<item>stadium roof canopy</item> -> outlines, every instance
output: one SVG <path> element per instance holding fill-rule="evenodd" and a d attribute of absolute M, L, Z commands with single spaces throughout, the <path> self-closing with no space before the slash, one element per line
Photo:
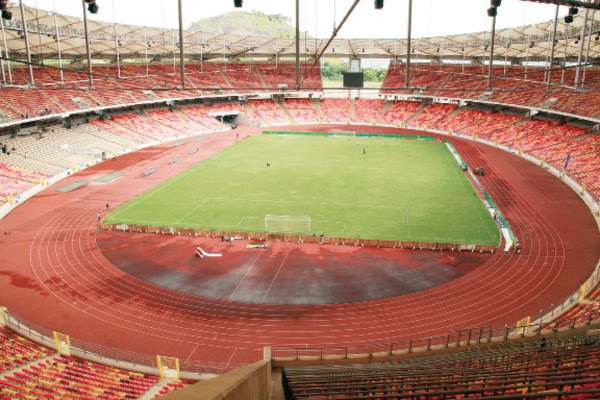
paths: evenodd
<path fill-rule="evenodd" d="M 178 57 L 178 30 L 117 24 L 88 20 L 92 59 L 115 60 L 118 52 L 120 59 L 156 59 Z M 58 58 L 59 48 L 62 59 L 69 59 L 76 63 L 86 58 L 83 20 L 38 9 L 25 7 L 25 18 L 27 22 L 30 49 L 33 63 Z M 295 58 L 295 39 L 282 39 L 259 37 L 244 37 L 186 30 L 184 34 L 184 51 L 186 60 L 234 59 L 244 57 L 269 58 Z M 495 59 L 515 62 L 530 61 L 547 61 L 554 21 L 514 28 L 496 30 Z M 413 60 L 480 60 L 487 59 L 491 36 L 489 32 L 412 39 Z M 324 54 L 325 57 L 346 57 L 402 59 L 406 52 L 406 39 L 357 39 L 334 39 Z M 580 37 L 585 13 L 580 11 L 571 24 L 566 24 L 563 17 L 558 19 L 557 40 L 554 59 L 576 61 L 580 47 Z M 22 34 L 21 9 L 12 1 L 8 6 L 13 15 L 11 20 L 3 20 L 3 35 L 0 45 L 3 52 L 7 46 L 11 59 L 26 59 L 26 49 Z M 589 51 L 589 60 L 600 60 L 600 11 L 589 10 L 584 49 L 584 54 Z M 321 51 L 327 39 L 302 39 L 300 46 L 301 60 L 310 60 Z"/>

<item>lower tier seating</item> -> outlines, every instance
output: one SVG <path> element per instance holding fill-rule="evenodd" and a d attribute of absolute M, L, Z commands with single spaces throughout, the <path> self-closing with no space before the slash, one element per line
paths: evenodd
<path fill-rule="evenodd" d="M 596 399 L 600 393 L 600 336 L 580 336 L 561 339 L 545 339 L 515 343 L 507 343 L 474 351 L 465 351 L 393 362 L 367 364 L 284 368 L 283 374 L 284 387 L 286 398 L 291 400 L 312 399 L 458 399 L 468 397 L 499 399 L 545 398 Z"/>

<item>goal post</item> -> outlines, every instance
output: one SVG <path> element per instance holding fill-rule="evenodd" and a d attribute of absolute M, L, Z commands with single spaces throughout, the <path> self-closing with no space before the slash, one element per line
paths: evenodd
<path fill-rule="evenodd" d="M 264 227 L 266 232 L 275 233 L 311 233 L 312 229 L 311 216 L 279 215 L 266 215 L 264 218 Z"/>

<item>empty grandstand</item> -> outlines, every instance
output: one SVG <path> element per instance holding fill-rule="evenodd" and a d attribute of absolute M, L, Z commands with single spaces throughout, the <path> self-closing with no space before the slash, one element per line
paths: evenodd
<path fill-rule="evenodd" d="M 472 7 L 455 0 L 468 16 L 477 6 L 486 31 L 452 30 L 452 34 L 424 34 L 423 25 L 436 32 L 435 7 L 423 15 L 423 4 L 414 5 L 417 14 L 408 22 L 412 2 L 342 0 L 333 4 L 333 33 L 323 35 L 324 10 L 309 1 L 288 2 L 303 12 L 291 34 L 252 32 L 244 35 L 189 29 L 182 25 L 197 5 L 180 0 L 178 6 L 160 0 L 161 27 L 156 19 L 118 13 L 132 6 L 101 0 L 73 1 L 70 10 L 60 2 L 1 0 L 0 154 L 0 399 L 87 399 L 140 398 L 348 399 L 537 398 L 592 399 L 600 397 L 598 350 L 600 257 L 600 4 L 595 0 L 570 1 L 494 0 Z M 361 179 L 399 173 L 376 168 L 371 157 L 384 157 L 373 143 L 381 138 L 437 144 L 450 156 L 447 167 L 503 236 L 499 243 L 487 246 L 468 242 L 459 236 L 451 244 L 434 235 L 432 240 L 374 240 L 346 235 L 351 225 L 339 215 L 351 204 L 363 218 L 373 218 L 372 208 L 398 211 L 403 221 L 382 221 L 410 239 L 424 211 L 408 204 L 423 202 L 423 194 L 401 189 L 392 200 L 374 190 L 372 204 L 355 204 Z M 160 205 L 160 212 L 173 218 L 173 226 L 161 226 L 161 218 L 139 214 L 134 222 L 110 224 L 105 218 L 171 186 L 265 132 L 282 136 L 321 136 L 351 144 L 352 161 L 341 169 L 307 163 L 288 166 L 267 157 L 267 146 L 253 153 L 247 183 L 256 186 L 252 196 L 231 176 L 241 157 L 222 168 L 223 180 L 191 179 L 191 193 Z M 353 19 L 388 20 L 381 10 L 408 18 L 399 25 L 415 37 L 365 39 L 341 36 Z M 185 227 L 208 202 L 231 202 L 244 216 L 224 227 L 197 221 L 201 228 Z M 335 59 L 367 80 L 361 88 L 330 80 Z M 279 213 L 282 203 L 320 203 L 333 214 L 307 216 L 303 208 Z M 306 194 L 307 172 L 333 179 L 321 193 Z M 274 215 L 284 224 L 299 220 L 305 231 L 269 230 L 265 218 Z M 418 153 L 399 148 L 394 164 L 405 170 L 417 164 Z M 456 233 L 445 198 L 434 202 L 443 224 Z M 421 172 L 412 175 L 414 181 L 443 187 L 447 180 Z M 524 21 L 489 27 L 517 8 Z M 290 193 L 277 193 L 277 173 L 286 169 Z M 313 229 L 320 224 L 333 224 L 340 234 L 328 235 Z M 260 215 L 249 215 L 253 205 L 271 207 Z M 299 146 L 293 150 L 310 161 L 309 152 Z M 239 232 L 245 223 L 261 229 Z M 555 19 L 533 17 L 541 10 Z M 188 208 L 180 215 L 175 200 Z M 449 3 L 433 1 L 441 11 Z"/>

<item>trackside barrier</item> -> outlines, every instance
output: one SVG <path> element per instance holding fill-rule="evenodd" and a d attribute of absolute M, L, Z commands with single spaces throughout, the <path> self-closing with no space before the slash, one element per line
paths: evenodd
<path fill-rule="evenodd" d="M 479 180 L 474 174 L 472 170 L 462 158 L 460 154 L 448 139 L 444 138 L 444 142 L 460 166 L 466 167 L 469 175 L 475 184 L 479 192 L 487 202 L 486 207 L 491 209 L 495 220 L 500 229 L 502 234 L 505 238 L 507 245 L 504 250 L 507 252 L 514 243 L 515 247 L 515 251 L 519 251 L 517 238 L 505 217 L 501 212 L 499 208 L 492 199 Z"/>
<path fill-rule="evenodd" d="M 551 323 L 539 323 L 535 324 L 498 328 L 487 326 L 450 331 L 447 335 L 383 344 L 356 346 L 310 348 L 306 347 L 298 348 L 272 348 L 272 361 L 283 363 L 293 361 L 347 360 L 358 359 L 369 360 L 397 355 L 467 346 L 484 343 L 500 342 L 520 337 L 540 335 L 543 331 L 554 328 Z M 571 329 L 599 322 L 590 315 L 588 319 L 577 325 L 575 319 L 569 321 L 563 329 Z"/>
<path fill-rule="evenodd" d="M 68 347 L 71 355 L 96 362 L 103 363 L 129 370 L 158 375 L 159 371 L 156 354 L 146 354 L 105 346 L 90 342 L 63 334 L 59 334 L 61 346 L 65 343 L 64 337 L 69 337 Z M 7 328 L 25 337 L 46 347 L 59 351 L 55 338 L 55 334 L 52 330 L 30 321 L 14 316 L 4 308 L 0 307 L 5 310 L 2 315 Z M 196 360 L 179 360 L 179 368 L 183 371 L 180 378 L 187 379 L 198 379 L 198 374 L 221 374 L 240 367 L 246 364 L 229 364 L 225 362 L 203 362 Z"/>
<path fill-rule="evenodd" d="M 564 314 L 574 307 L 579 304 L 579 302 L 585 299 L 587 295 L 591 293 L 600 282 L 600 261 L 599 261 L 594 271 L 588 279 L 581 285 L 579 289 L 573 292 L 558 304 L 551 304 L 549 308 L 540 310 L 540 312 L 531 319 L 536 323 L 540 323 L 553 321 L 555 318 Z"/>
<path fill-rule="evenodd" d="M 344 132 L 321 132 L 299 131 L 263 131 L 262 134 L 277 135 L 295 135 L 318 136 L 342 136 L 366 138 L 382 138 L 426 140 L 431 141 L 435 140 L 435 137 L 431 135 L 417 135 L 405 134 L 383 133 L 366 133 Z"/>
<path fill-rule="evenodd" d="M 272 361 L 325 360 L 359 359 L 383 357 L 401 354 L 467 346 L 475 344 L 505 341 L 512 338 L 538 335 L 545 331 L 555 329 L 553 321 L 546 323 L 533 323 L 529 325 L 499 328 L 488 326 L 450 331 L 447 335 L 444 335 L 384 344 L 314 348 L 275 348 L 270 351 Z M 70 351 L 73 356 L 130 370 L 159 375 L 160 371 L 156 355 L 140 353 L 100 345 L 75 338 L 70 338 Z M 53 331 L 37 324 L 11 315 L 5 308 L 0 307 L 6 327 L 31 340 L 45 346 L 56 350 L 55 335 Z M 190 373 L 221 374 L 247 364 L 235 364 L 223 362 L 204 362 L 189 360 L 179 360 L 172 365 L 181 370 L 181 379 L 198 379 L 197 375 L 191 378 Z M 565 330 L 600 322 L 600 318 L 595 320 L 591 314 L 587 319 L 579 322 L 574 318 L 566 321 L 561 329 Z M 61 333 L 61 337 L 67 336 Z"/>
<path fill-rule="evenodd" d="M 230 236 L 240 237 L 246 240 L 259 241 L 272 241 L 302 243 L 336 245 L 363 247 L 392 248 L 409 249 L 484 252 L 494 253 L 498 246 L 490 245 L 451 243 L 379 240 L 319 236 L 313 235 L 308 236 L 296 234 L 277 234 L 233 231 L 164 227 L 117 224 L 111 224 L 101 223 L 98 229 L 123 231 L 127 232 L 150 233 L 166 235 L 178 235 L 215 238 Z"/>

